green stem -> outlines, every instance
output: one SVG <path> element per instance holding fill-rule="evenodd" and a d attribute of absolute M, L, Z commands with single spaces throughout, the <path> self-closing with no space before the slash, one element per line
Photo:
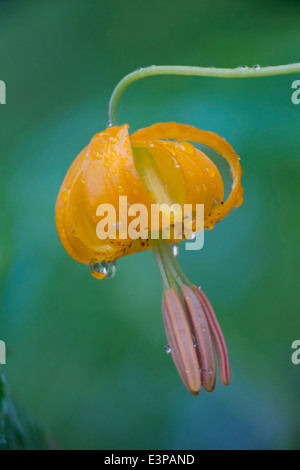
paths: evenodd
<path fill-rule="evenodd" d="M 165 289 L 169 289 L 174 286 L 174 281 L 173 277 L 170 273 L 162 257 L 161 258 L 160 247 L 160 240 L 153 240 L 151 244 L 152 245 L 152 249 L 157 266 L 161 275 L 164 290 Z"/>
<path fill-rule="evenodd" d="M 300 63 L 285 65 L 264 67 L 256 66 L 252 68 L 244 67 L 239 67 L 234 69 L 226 68 L 212 68 L 189 66 L 151 66 L 137 70 L 129 74 L 122 79 L 115 88 L 111 97 L 108 109 L 109 123 L 110 127 L 116 125 L 116 111 L 120 100 L 128 86 L 138 80 L 149 77 L 159 75 L 199 76 L 205 77 L 226 78 L 242 78 L 265 77 L 296 73 L 300 73 Z M 160 239 L 158 240 L 151 240 L 152 247 L 157 265 L 161 274 L 164 287 L 166 289 L 173 287 L 178 290 L 179 286 L 183 284 L 191 285 L 171 251 L 171 247 L 168 241 Z"/>
<path fill-rule="evenodd" d="M 173 286 L 178 292 L 180 295 L 180 286 L 185 285 L 192 286 L 192 285 L 186 276 L 175 257 L 173 255 L 171 246 L 168 240 L 158 239 L 151 239 L 151 243 L 156 262 L 162 278 L 164 289 L 168 289 Z"/>
<path fill-rule="evenodd" d="M 128 86 L 138 80 L 157 75 L 170 75 L 193 76 L 228 78 L 243 78 L 264 77 L 282 75 L 296 73 L 300 73 L 300 63 L 296 63 L 294 64 L 263 67 L 255 66 L 252 68 L 244 67 L 240 67 L 232 69 L 228 68 L 199 67 L 191 66 L 151 66 L 137 70 L 129 74 L 122 79 L 115 88 L 111 97 L 108 110 L 109 120 L 110 125 L 116 125 L 116 112 L 118 104 L 121 98 Z"/>

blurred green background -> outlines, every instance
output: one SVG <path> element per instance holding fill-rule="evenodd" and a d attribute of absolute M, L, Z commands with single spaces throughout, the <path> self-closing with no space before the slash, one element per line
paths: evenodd
<path fill-rule="evenodd" d="M 34 418 L 48 427 L 59 447 L 67 449 L 298 449 L 300 443 L 299 368 L 291 363 L 291 343 L 300 337 L 299 297 L 300 259 L 300 224 L 298 204 L 300 195 L 300 107 L 291 103 L 291 83 L 300 76 L 237 80 L 171 77 L 155 77 L 137 83 L 128 89 L 119 108 L 119 123 L 128 122 L 133 130 L 156 122 L 174 120 L 217 132 L 228 140 L 241 156 L 244 173 L 245 203 L 211 231 L 205 234 L 205 248 L 199 252 L 181 250 L 179 260 L 190 278 L 204 287 L 214 305 L 228 342 L 233 372 L 232 385 L 227 389 L 220 384 L 214 394 L 201 393 L 199 398 L 189 396 L 179 378 L 171 359 L 162 349 L 166 342 L 161 319 L 161 283 L 151 252 L 125 258 L 120 261 L 118 274 L 114 280 L 95 281 L 84 266 L 78 264 L 65 253 L 57 237 L 54 219 L 55 199 L 65 173 L 75 157 L 95 133 L 106 127 L 108 101 L 114 86 L 126 74 L 139 67 L 154 64 L 172 64 L 228 67 L 277 64 L 300 61 L 300 3 L 295 1 L 174 0 L 130 1 L 2 1 L 0 5 L 0 77 L 7 85 L 7 106 L 0 105 L 0 272 L 1 296 L 0 339 L 5 340 L 8 350 L 7 365 L 2 368 L 14 394 Z"/>

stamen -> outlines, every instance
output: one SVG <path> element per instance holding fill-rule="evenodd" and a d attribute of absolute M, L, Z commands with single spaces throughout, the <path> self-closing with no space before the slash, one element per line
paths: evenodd
<path fill-rule="evenodd" d="M 184 296 L 184 300 L 191 324 L 194 336 L 195 336 L 197 344 L 196 351 L 198 351 L 201 368 L 203 382 L 203 386 L 207 391 L 211 392 L 214 390 L 216 382 L 216 365 L 214 349 L 209 326 L 206 316 L 198 297 L 191 287 L 184 285 L 180 288 Z"/>
<path fill-rule="evenodd" d="M 230 368 L 227 348 L 223 334 L 211 304 L 202 290 L 189 282 L 172 253 L 171 245 L 166 240 L 151 240 L 156 261 L 162 276 L 164 287 L 164 292 L 162 306 L 163 320 L 167 338 L 173 360 L 184 384 L 190 393 L 197 395 L 202 385 L 209 393 L 214 390 L 216 383 L 216 363 L 215 350 L 219 363 L 221 381 L 228 386 L 230 382 Z"/>
<path fill-rule="evenodd" d="M 168 342 L 171 348 L 171 352 L 174 362 L 183 381 L 190 393 L 197 395 L 201 387 L 201 380 L 199 363 L 196 351 L 194 347 L 194 343 L 187 317 L 179 296 L 174 288 L 165 291 L 163 298 L 163 316 Z"/>
<path fill-rule="evenodd" d="M 230 385 L 230 366 L 227 347 L 224 337 L 223 333 L 219 324 L 213 308 L 207 297 L 204 292 L 200 289 L 194 285 L 194 290 L 200 301 L 204 310 L 211 332 L 212 337 L 214 342 L 218 359 L 220 371 L 220 376 L 221 380 L 224 385 Z"/>

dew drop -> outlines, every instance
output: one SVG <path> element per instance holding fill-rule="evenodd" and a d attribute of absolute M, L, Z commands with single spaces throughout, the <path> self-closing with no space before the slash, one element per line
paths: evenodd
<path fill-rule="evenodd" d="M 172 247 L 173 256 L 176 257 L 178 256 L 179 252 L 179 246 L 178 244 L 174 244 Z"/>
<path fill-rule="evenodd" d="M 107 123 L 107 127 L 109 128 L 114 126 L 113 125 L 111 120 L 110 119 Z"/>
<path fill-rule="evenodd" d="M 237 67 L 238 70 L 249 70 L 249 67 L 247 66 L 243 66 L 245 65 Z"/>
<path fill-rule="evenodd" d="M 171 353 L 171 349 L 169 345 L 167 344 L 166 344 L 163 349 L 164 349 L 164 351 L 166 354 L 170 354 Z"/>
<path fill-rule="evenodd" d="M 176 144 L 175 147 L 176 148 L 185 152 L 191 155 L 194 153 L 195 149 L 192 144 L 188 143 L 179 143 L 181 144 Z"/>
<path fill-rule="evenodd" d="M 114 277 L 116 273 L 117 269 L 117 263 L 116 261 L 110 262 L 109 263 L 105 261 L 100 262 L 97 260 L 92 260 L 89 265 L 89 269 L 93 277 L 97 279 L 104 279 L 102 278 L 110 279 Z"/>
<path fill-rule="evenodd" d="M 175 144 L 175 148 L 180 150 L 185 151 L 185 147 L 184 144 Z"/>
<path fill-rule="evenodd" d="M 107 263 L 107 272 L 106 279 L 111 279 L 116 275 L 117 269 L 117 261 L 112 261 L 114 262 Z"/>
<path fill-rule="evenodd" d="M 64 203 L 66 203 L 68 200 L 70 195 L 70 191 L 66 189 L 63 189 L 63 190 L 61 194 L 61 198 Z"/>
<path fill-rule="evenodd" d="M 253 69 L 258 71 L 259 69 L 260 71 L 261 67 L 259 64 L 257 64 L 253 66 Z"/>
<path fill-rule="evenodd" d="M 213 168 L 209 168 L 208 171 L 209 176 L 213 178 L 214 178 L 216 173 L 214 169 Z"/>
<path fill-rule="evenodd" d="M 193 145 L 189 143 L 186 143 L 185 145 L 185 149 L 186 153 L 189 153 L 187 154 L 193 155 L 195 151 L 195 149 Z"/>

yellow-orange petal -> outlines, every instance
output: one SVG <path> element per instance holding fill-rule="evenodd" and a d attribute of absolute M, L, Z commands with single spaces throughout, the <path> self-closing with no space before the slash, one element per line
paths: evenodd
<path fill-rule="evenodd" d="M 241 205 L 243 198 L 243 190 L 241 183 L 242 169 L 238 157 L 230 144 L 213 132 L 204 131 L 198 129 L 193 126 L 170 122 L 168 123 L 158 123 L 146 128 L 139 130 L 132 135 L 130 139 L 144 139 L 157 140 L 164 139 L 168 140 L 171 139 L 188 142 L 196 142 L 207 146 L 213 149 L 219 154 L 225 158 L 229 164 L 231 169 L 233 181 L 232 190 L 224 204 L 216 204 L 211 213 L 209 223 L 213 225 L 225 217 L 233 207 Z"/>

